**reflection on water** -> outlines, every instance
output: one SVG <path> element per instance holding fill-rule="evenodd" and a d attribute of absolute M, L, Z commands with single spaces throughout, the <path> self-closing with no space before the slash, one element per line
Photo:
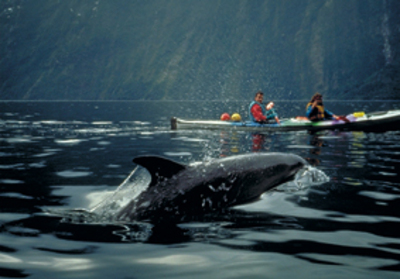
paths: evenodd
<path fill-rule="evenodd" d="M 196 130 L 170 131 L 168 121 L 172 110 L 178 115 L 188 113 L 188 106 L 172 108 L 165 104 L 153 104 L 160 115 L 145 112 L 151 106 L 128 104 L 124 111 L 119 103 L 109 104 L 74 104 L 75 111 L 69 111 L 67 102 L 63 109 L 57 108 L 46 109 L 46 104 L 18 104 L 3 107 L 0 112 L 0 276 L 41 278 L 45 277 L 72 278 L 114 277 L 119 278 L 176 277 L 233 277 L 239 274 L 249 278 L 260 277 L 269 274 L 273 277 L 318 277 L 328 268 L 333 278 L 396 278 L 400 269 L 400 240 L 397 228 L 400 222 L 400 132 L 374 133 L 326 131 L 313 134 L 305 132 L 266 133 L 252 133 L 240 131 L 202 131 Z M 84 224 L 80 222 L 95 212 L 107 219 L 119 205 L 105 202 L 136 167 L 131 162 L 135 156 L 148 154 L 164 156 L 183 163 L 189 163 L 251 152 L 291 152 L 306 158 L 311 165 L 327 174 L 331 180 L 327 183 L 293 190 L 288 188 L 265 193 L 259 201 L 214 214 L 191 218 L 182 223 L 157 225 L 146 223 L 125 224 L 93 222 Z M 75 218 L 79 209 L 81 220 L 70 220 L 47 214 L 48 210 L 69 212 Z M 115 200 L 121 203 L 137 189 L 126 187 Z M 389 104 L 381 104 L 383 110 Z M 192 108 L 196 112 L 197 102 Z"/>

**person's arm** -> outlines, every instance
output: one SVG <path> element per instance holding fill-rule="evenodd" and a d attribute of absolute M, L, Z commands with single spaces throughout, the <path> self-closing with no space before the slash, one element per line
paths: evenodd
<path fill-rule="evenodd" d="M 307 118 L 310 118 L 310 115 L 313 110 L 313 106 L 311 105 L 310 104 L 307 108 L 306 114 Z"/>
<path fill-rule="evenodd" d="M 335 118 L 333 119 L 338 119 L 338 116 L 337 116 L 328 110 L 325 109 L 324 115 L 325 113 L 325 118 L 329 118 L 330 119 Z"/>
<path fill-rule="evenodd" d="M 267 106 L 267 113 L 266 117 L 267 119 L 271 119 L 274 118 L 277 123 L 280 124 L 280 122 L 278 116 L 278 115 L 273 107 L 273 105 L 269 107 L 269 110 Z"/>
<path fill-rule="evenodd" d="M 257 104 L 255 104 L 251 109 L 251 114 L 252 112 L 253 116 L 257 122 L 265 121 L 266 120 L 266 116 L 263 115 L 262 108 Z"/>

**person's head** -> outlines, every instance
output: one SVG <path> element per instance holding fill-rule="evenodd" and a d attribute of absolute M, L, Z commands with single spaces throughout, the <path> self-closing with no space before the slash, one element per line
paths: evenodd
<path fill-rule="evenodd" d="M 312 97 L 310 102 L 313 103 L 315 101 L 319 101 L 317 102 L 322 103 L 322 94 L 321 94 L 318 92 L 316 92 Z"/>
<path fill-rule="evenodd" d="M 255 96 L 254 100 L 259 103 L 262 103 L 263 101 L 263 94 L 264 96 L 263 92 L 259 91 L 255 94 Z"/>

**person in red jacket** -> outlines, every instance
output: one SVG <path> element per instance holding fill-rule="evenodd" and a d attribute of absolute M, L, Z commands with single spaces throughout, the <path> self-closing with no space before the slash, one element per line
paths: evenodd
<path fill-rule="evenodd" d="M 275 119 L 275 121 L 279 124 L 281 123 L 280 122 L 277 114 L 273 108 L 274 104 L 275 103 L 271 102 L 266 106 L 262 105 L 263 99 L 263 92 L 259 91 L 258 91 L 255 96 L 254 101 L 250 104 L 249 109 L 250 120 L 254 122 L 261 123 L 266 123 L 269 121 L 267 120 Z"/>

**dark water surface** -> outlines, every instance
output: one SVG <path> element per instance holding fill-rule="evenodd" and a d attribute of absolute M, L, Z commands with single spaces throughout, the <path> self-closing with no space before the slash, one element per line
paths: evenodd
<path fill-rule="evenodd" d="M 237 112 L 247 117 L 247 105 L 236 102 L 69 102 L 1 102 L 0 107 L 0 277 L 61 278 L 324 278 L 398 278 L 400 274 L 400 132 L 372 133 L 327 131 L 312 135 L 305 132 L 259 133 L 238 131 L 170 130 L 169 120 L 172 115 L 187 118 L 218 118 L 222 112 Z M 155 227 L 146 223 L 121 224 L 72 222 L 57 216 L 46 214 L 47 210 L 88 209 L 107 198 L 133 170 L 132 157 L 145 154 L 160 155 L 184 163 L 188 163 L 244 153 L 273 151 L 296 153 L 331 177 L 328 183 L 295 191 L 275 191 L 265 194 L 261 200 L 218 215 L 190 219 L 176 226 Z M 400 102 L 331 102 L 326 105 L 338 115 L 354 111 L 376 111 L 400 108 Z M 277 102 L 277 108 L 282 117 L 300 115 L 305 107 L 295 102 Z"/>

